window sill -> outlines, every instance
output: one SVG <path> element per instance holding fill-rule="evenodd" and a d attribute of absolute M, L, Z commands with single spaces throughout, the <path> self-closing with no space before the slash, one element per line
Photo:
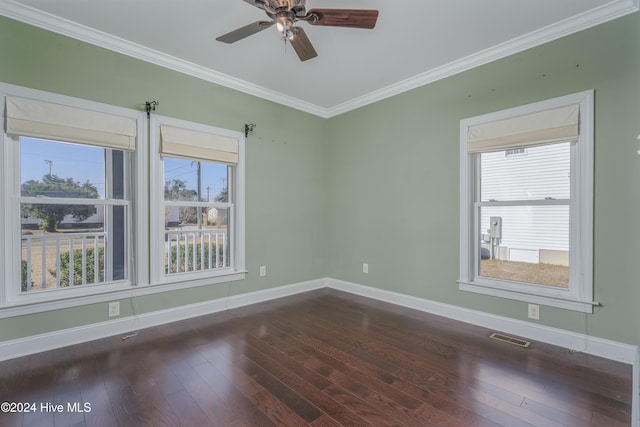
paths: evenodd
<path fill-rule="evenodd" d="M 174 276 L 166 276 L 157 281 L 152 281 L 150 287 L 167 287 L 171 290 L 183 289 L 188 288 L 212 284 L 223 283 L 244 279 L 246 275 L 246 271 L 234 271 L 228 268 L 224 273 L 216 272 L 216 275 L 211 275 L 203 274 L 198 272 L 194 273 L 185 273 L 177 274 Z"/>
<path fill-rule="evenodd" d="M 69 308 L 123 299 L 179 290 L 196 287 L 243 280 L 246 276 L 246 271 L 240 271 L 205 279 L 191 280 L 187 278 L 180 278 L 184 281 L 176 281 L 142 285 L 117 285 L 113 287 L 109 285 L 101 285 L 100 289 L 87 295 L 67 297 L 63 299 L 56 300 L 22 301 L 18 300 L 10 302 L 5 306 L 0 308 L 0 319 Z M 106 317 L 107 311 L 106 306 L 103 313 Z"/>
<path fill-rule="evenodd" d="M 574 300 L 576 299 L 564 298 L 528 293 L 488 284 L 474 282 L 458 281 L 459 290 L 497 297 L 558 308 L 587 313 L 593 313 L 593 306 L 599 304 L 595 302 Z"/>

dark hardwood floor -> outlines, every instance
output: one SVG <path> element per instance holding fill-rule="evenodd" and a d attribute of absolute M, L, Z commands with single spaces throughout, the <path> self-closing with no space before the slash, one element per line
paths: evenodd
<path fill-rule="evenodd" d="M 35 413 L 0 413 L 0 426 L 396 426 L 629 426 L 631 417 L 631 366 L 535 342 L 527 350 L 490 339 L 486 329 L 332 290 L 322 290 L 143 330 L 133 338 L 112 337 L 0 363 L 0 402 L 35 403 Z"/>

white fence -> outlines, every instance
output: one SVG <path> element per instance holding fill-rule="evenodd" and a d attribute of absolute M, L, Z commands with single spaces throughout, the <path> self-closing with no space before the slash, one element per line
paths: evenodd
<path fill-rule="evenodd" d="M 29 235 L 22 235 L 22 259 L 26 266 L 22 279 L 23 291 L 30 291 L 35 288 L 43 289 L 91 283 L 103 283 L 106 277 L 104 269 L 105 262 L 104 257 L 100 258 L 100 248 L 104 248 L 106 240 L 106 232 L 91 232 L 87 233 L 53 233 Z M 81 256 L 80 267 L 80 274 L 76 275 L 75 267 L 76 263 L 75 256 Z M 68 257 L 68 271 L 62 269 L 62 259 Z M 89 249 L 92 249 L 93 255 L 92 260 L 87 256 Z M 34 275 L 34 270 L 38 271 Z"/>
<path fill-rule="evenodd" d="M 227 254 L 227 248 L 228 242 L 226 229 L 199 229 L 187 229 L 165 230 L 165 237 L 166 244 L 165 251 L 165 274 L 172 274 L 226 267 L 230 266 Z"/>
<path fill-rule="evenodd" d="M 22 285 L 22 292 L 80 285 L 105 283 L 110 280 L 109 273 L 108 255 L 104 250 L 107 240 L 107 232 L 88 232 L 86 233 L 69 233 L 23 234 L 21 243 L 23 268 Z M 195 229 L 165 230 L 165 274 L 172 274 L 228 267 L 230 263 L 228 252 L 228 238 L 226 229 Z"/>

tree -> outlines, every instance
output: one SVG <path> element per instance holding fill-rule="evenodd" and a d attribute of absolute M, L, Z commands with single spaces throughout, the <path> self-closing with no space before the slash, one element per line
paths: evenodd
<path fill-rule="evenodd" d="M 28 197 L 73 198 L 97 199 L 99 195 L 97 188 L 88 181 L 81 183 L 71 178 L 61 178 L 54 174 L 45 174 L 41 181 L 34 180 L 30 180 L 22 184 L 22 195 Z M 42 220 L 39 225 L 40 228 L 48 232 L 55 232 L 65 216 L 70 215 L 80 222 L 86 219 L 97 212 L 94 205 L 70 205 L 58 204 L 54 205 L 44 204 L 31 204 L 29 205 L 24 205 L 22 209 L 23 216 L 29 216 L 36 217 Z"/>
<path fill-rule="evenodd" d="M 187 189 L 187 182 L 179 179 L 174 179 L 165 182 L 164 193 L 165 191 L 165 200 L 180 201 L 197 201 L 197 192 L 194 190 Z"/>
<path fill-rule="evenodd" d="M 228 188 L 226 185 L 214 199 L 217 202 L 228 202 Z"/>
<path fill-rule="evenodd" d="M 198 197 L 197 192 L 194 190 L 187 189 L 187 182 L 179 179 L 174 179 L 165 182 L 164 192 L 165 194 L 165 200 L 176 201 L 197 201 Z M 189 224 L 194 222 L 197 218 L 198 213 L 196 207 L 180 207 L 178 211 L 180 215 L 178 219 L 181 223 L 185 223 Z M 165 215 L 165 221 L 168 222 L 168 211 Z"/>

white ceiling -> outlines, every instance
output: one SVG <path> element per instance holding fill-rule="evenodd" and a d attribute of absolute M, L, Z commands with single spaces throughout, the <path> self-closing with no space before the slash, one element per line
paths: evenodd
<path fill-rule="evenodd" d="M 263 11 L 240 0 L 0 0 L 0 14 L 264 98 L 324 117 L 330 117 L 355 108 L 601 23 L 638 10 L 638 0 L 449 0 L 443 1 L 411 0 L 307 0 L 307 8 L 347 8 L 380 10 L 377 25 L 373 30 L 312 26 L 302 23 L 319 56 L 301 63 L 291 47 L 284 45 L 274 27 L 229 45 L 214 40 L 219 36 L 249 23 L 267 18 Z"/>

